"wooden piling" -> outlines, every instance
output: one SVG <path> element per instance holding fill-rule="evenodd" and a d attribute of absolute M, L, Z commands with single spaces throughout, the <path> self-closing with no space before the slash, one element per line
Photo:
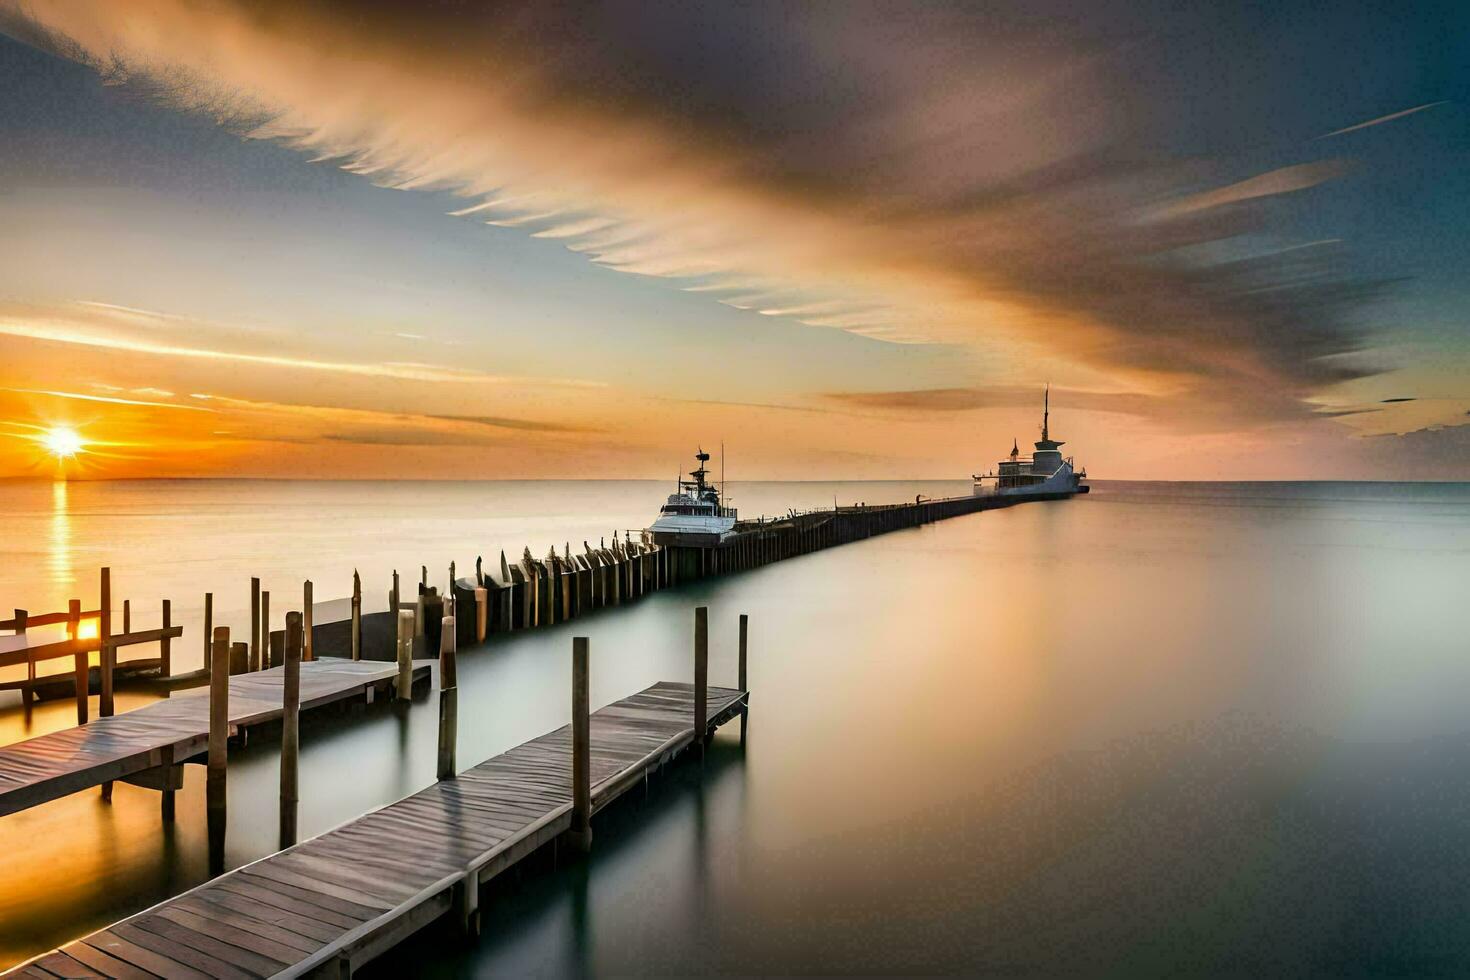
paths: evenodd
<path fill-rule="evenodd" d="M 585 852 L 590 849 L 592 834 L 590 825 L 591 807 L 590 762 L 590 686 L 589 682 L 588 637 L 574 637 L 573 643 L 572 688 L 572 763 L 573 805 L 571 826 L 569 836 L 574 846 Z"/>
<path fill-rule="evenodd" d="M 273 666 L 273 656 L 270 637 L 270 590 L 261 590 L 261 620 L 262 650 L 259 669 L 267 669 Z"/>
<path fill-rule="evenodd" d="M 84 725 L 88 722 L 89 674 L 89 654 L 84 650 L 78 650 L 74 656 L 74 675 L 77 721 L 78 725 Z M 74 641 L 80 638 L 81 600 L 72 598 L 68 604 L 68 635 Z"/>
<path fill-rule="evenodd" d="M 487 635 L 489 606 L 488 601 L 488 589 L 479 585 L 475 590 L 476 622 L 476 643 L 483 643 Z"/>
<path fill-rule="evenodd" d="M 111 641 L 111 607 L 112 603 L 110 573 L 109 566 L 100 569 L 99 598 L 99 669 L 100 675 L 99 717 L 111 717 L 114 713 L 114 681 L 113 670 L 116 653 Z M 113 781 L 105 781 L 101 787 L 101 797 L 105 803 L 111 801 L 113 790 Z"/>
<path fill-rule="evenodd" d="M 413 636 L 423 636 L 425 631 L 425 599 L 427 588 L 426 578 L 427 574 L 425 569 L 424 582 L 420 585 L 413 612 Z"/>
<path fill-rule="evenodd" d="M 396 681 L 396 698 L 401 701 L 411 700 L 412 674 L 412 657 L 413 651 L 415 614 L 409 610 L 400 610 L 398 614 L 397 627 L 397 649 L 396 654 L 399 671 Z"/>
<path fill-rule="evenodd" d="M 694 713 L 694 738 L 702 760 L 708 729 L 707 707 L 708 639 L 708 608 L 700 605 L 695 611 Z"/>
<path fill-rule="evenodd" d="M 212 647 L 213 631 L 212 615 L 213 597 L 212 592 L 206 592 L 204 596 L 203 663 L 206 672 L 212 669 Z"/>
<path fill-rule="evenodd" d="M 223 865 L 223 842 L 226 808 L 226 778 L 229 728 L 228 715 L 228 694 L 232 645 L 228 627 L 214 628 L 210 660 L 209 719 L 206 794 L 211 874 L 219 874 Z"/>
<path fill-rule="evenodd" d="M 747 648 L 748 626 L 748 615 L 743 613 L 739 617 L 738 652 L 738 674 L 737 689 L 743 692 L 748 690 L 747 683 Z"/>
<path fill-rule="evenodd" d="M 33 654 L 27 654 L 27 678 L 26 687 L 22 689 L 22 699 L 24 704 L 29 705 L 32 695 L 32 687 L 36 680 L 36 662 Z M 29 615 L 26 609 L 14 609 L 13 630 L 15 635 L 22 636 L 26 633 Z"/>
<path fill-rule="evenodd" d="M 160 677 L 166 679 L 172 676 L 171 665 L 171 637 L 166 633 L 172 627 L 171 616 L 171 599 L 162 599 L 161 624 L 165 632 L 159 641 L 160 661 Z"/>
<path fill-rule="evenodd" d="M 293 611 L 286 614 L 283 668 L 283 700 L 280 771 L 280 802 L 279 847 L 283 849 L 293 846 L 297 840 L 300 684 L 300 668 L 303 652 L 303 629 L 302 614 Z"/>
<path fill-rule="evenodd" d="M 228 673 L 233 674 L 243 674 L 249 671 L 249 651 L 248 644 L 244 641 L 238 641 L 231 644 L 229 652 Z"/>
<path fill-rule="evenodd" d="M 174 766 L 174 751 L 172 747 L 166 747 L 161 753 L 162 787 L 160 791 L 160 801 L 161 817 L 164 822 L 173 823 L 176 815 L 176 787 L 182 787 L 182 766 Z"/>
<path fill-rule="evenodd" d="M 130 606 L 130 599 L 124 599 L 123 604 L 123 624 L 122 633 L 125 635 L 131 633 Z"/>
<path fill-rule="evenodd" d="M 351 659 L 358 662 L 361 658 L 361 584 L 360 577 L 356 569 L 354 569 L 353 578 L 353 591 L 351 607 L 351 635 L 350 639 L 351 651 Z"/>
<path fill-rule="evenodd" d="M 302 661 L 310 662 L 314 660 L 313 633 L 313 583 L 308 579 L 304 584 L 303 605 L 303 636 Z"/>
<path fill-rule="evenodd" d="M 456 625 L 454 616 L 444 616 L 440 636 L 440 671 L 439 732 L 437 778 L 441 780 L 454 779 L 456 771 L 457 709 Z"/>
<path fill-rule="evenodd" d="M 400 598 L 399 575 L 396 569 L 392 573 L 392 586 L 390 592 L 390 613 L 394 618 L 394 623 L 399 612 Z"/>
<path fill-rule="evenodd" d="M 259 653 L 261 628 L 260 623 L 260 579 L 256 577 L 251 577 L 251 633 L 248 650 L 249 662 L 249 671 L 259 670 L 260 665 L 260 658 Z"/>

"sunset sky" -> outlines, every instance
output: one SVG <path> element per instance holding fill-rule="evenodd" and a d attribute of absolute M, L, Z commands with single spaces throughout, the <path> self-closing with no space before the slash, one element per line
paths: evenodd
<path fill-rule="evenodd" d="M 1067 2 L 988 7 L 929 4 L 497 4 L 479 13 L 454 4 L 0 1 L 0 477 L 57 473 L 44 434 L 71 428 L 85 445 L 63 468 L 71 477 L 208 476 L 459 478 L 670 476 L 697 446 L 727 445 L 732 478 L 962 478 L 1036 437 L 1042 385 L 1051 383 L 1054 432 L 1094 477 L 1188 479 L 1470 479 L 1470 7 L 1463 3 L 1207 5 Z"/>

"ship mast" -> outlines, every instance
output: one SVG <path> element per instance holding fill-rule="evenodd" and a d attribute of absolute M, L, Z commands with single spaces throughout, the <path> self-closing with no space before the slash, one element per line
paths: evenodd
<path fill-rule="evenodd" d="M 1044 396 L 1044 409 L 1042 439 L 1044 441 L 1049 441 L 1049 384 L 1047 384 Z"/>

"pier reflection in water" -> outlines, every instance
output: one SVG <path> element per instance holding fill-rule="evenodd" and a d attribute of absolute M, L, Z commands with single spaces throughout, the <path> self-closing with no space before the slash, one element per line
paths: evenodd
<path fill-rule="evenodd" d="M 688 671 L 691 607 L 711 606 L 711 681 L 733 677 L 737 613 L 751 613 L 752 735 L 742 755 L 734 729 L 720 737 L 705 767 L 678 767 L 654 780 L 650 794 L 599 815 L 592 859 L 509 878 L 486 896 L 484 939 L 468 951 L 435 931 L 405 946 L 369 972 L 559 974 L 733 971 L 1334 971 L 1346 962 L 1369 970 L 1467 970 L 1460 911 L 1470 900 L 1462 856 L 1470 846 L 1470 673 L 1462 643 L 1470 624 L 1460 593 L 1470 551 L 1470 487 L 1196 486 L 1101 484 L 1088 500 L 1019 507 L 884 536 L 678 591 L 460 656 L 461 761 L 483 758 L 565 722 L 572 632 L 591 634 L 594 706 Z M 171 841 L 159 828 L 155 795 L 120 785 L 110 810 L 89 793 L 1 820 L 0 937 L 9 957 L 61 942 L 196 881 L 204 858 L 202 778 L 192 767 Z M 436 717 L 420 704 L 401 716 L 391 708 L 303 723 L 301 832 L 313 834 L 433 780 Z M 230 863 L 270 851 L 275 831 L 275 746 L 261 742 L 234 757 L 230 783 Z M 576 512 L 550 485 L 545 509 Z M 887 499 L 867 488 L 847 499 Z"/>

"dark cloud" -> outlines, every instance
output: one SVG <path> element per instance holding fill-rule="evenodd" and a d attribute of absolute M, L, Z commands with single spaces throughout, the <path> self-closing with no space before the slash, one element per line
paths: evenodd
<path fill-rule="evenodd" d="M 722 301 L 893 340 L 915 337 L 969 344 L 985 352 L 1022 350 L 1137 392 L 1172 391 L 1171 397 L 1097 396 L 1093 403 L 1145 414 L 1189 403 L 1189 415 L 1227 426 L 1315 415 L 1306 399 L 1329 385 L 1376 372 L 1364 311 L 1391 283 L 1356 276 L 1341 244 L 1246 256 L 1226 239 L 1276 233 L 1280 206 L 1309 207 L 1347 168 L 1300 143 L 1210 159 L 1173 150 L 1172 131 L 1216 110 L 1247 133 L 1280 102 L 1280 88 L 1245 77 L 1225 100 L 1213 78 L 1239 75 L 1233 59 L 1259 25 L 1249 12 L 1175 16 L 1167 6 L 1040 3 L 1006 11 L 937 5 L 559 4 L 292 2 L 207 6 L 161 2 L 140 12 L 101 7 L 82 14 L 61 3 L 22 7 L 21 34 L 227 122 L 270 120 L 254 130 L 393 187 L 449 187 L 469 197 L 474 214 L 556 239 L 614 269 L 696 283 Z M 890 408 L 953 408 L 995 396 L 982 388 L 832 397 Z M 1200 64 L 1161 99 L 1161 68 L 1187 50 Z M 1014 378 L 1034 356 L 1003 367 Z"/>
<path fill-rule="evenodd" d="M 993 408 L 1041 410 L 1042 392 L 1036 387 L 1005 386 L 922 389 L 893 391 L 825 393 L 823 398 L 833 403 L 852 407 L 915 413 L 968 411 Z M 1049 401 L 1053 410 L 1089 410 L 1143 416 L 1154 416 L 1170 407 L 1168 400 L 1152 396 L 1127 393 L 1090 392 L 1052 387 Z"/>
<path fill-rule="evenodd" d="M 1435 426 L 1399 434 L 1388 434 L 1365 437 L 1360 440 L 1363 459 L 1378 472 L 1393 480 L 1470 480 L 1470 424 L 1449 426 Z"/>
<path fill-rule="evenodd" d="M 545 432 L 581 432 L 596 431 L 583 427 L 565 424 L 513 418 L 488 416 L 438 415 L 431 414 L 424 417 L 444 421 L 469 423 L 488 427 L 526 431 Z"/>

